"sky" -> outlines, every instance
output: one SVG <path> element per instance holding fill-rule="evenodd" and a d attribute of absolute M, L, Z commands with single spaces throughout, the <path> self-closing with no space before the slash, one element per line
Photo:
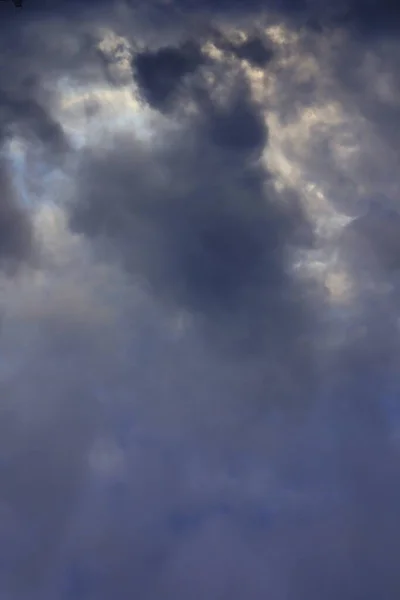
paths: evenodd
<path fill-rule="evenodd" d="M 0 1 L 0 597 L 5 600 L 243 600 L 360 600 L 400 598 L 400 484 L 399 362 L 400 176 L 400 18 L 394 0 L 25 0 L 23 8 Z"/>

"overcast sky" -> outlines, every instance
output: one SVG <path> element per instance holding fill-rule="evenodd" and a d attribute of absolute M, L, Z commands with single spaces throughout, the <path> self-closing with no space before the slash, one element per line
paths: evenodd
<path fill-rule="evenodd" d="M 392 0 L 25 0 L 23 9 L 0 3 L 0 600 L 274 600 L 397 600 L 400 596 L 400 412 L 399 408 L 400 194 L 400 13 Z"/>

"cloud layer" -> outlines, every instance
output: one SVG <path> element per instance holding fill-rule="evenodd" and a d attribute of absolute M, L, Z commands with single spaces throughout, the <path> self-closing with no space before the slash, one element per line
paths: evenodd
<path fill-rule="evenodd" d="M 399 214 L 397 16 L 392 2 L 257 1 L 87 2 L 32 2 L 21 10 L 0 2 L 0 388 L 0 592 L 5 599 L 213 598 L 290 599 L 398 597 L 398 380 Z"/>

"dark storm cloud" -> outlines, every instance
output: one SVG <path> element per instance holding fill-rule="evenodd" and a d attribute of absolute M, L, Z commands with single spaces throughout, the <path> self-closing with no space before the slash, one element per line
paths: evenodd
<path fill-rule="evenodd" d="M 0 268 L 12 269 L 21 261 L 29 258 L 32 251 L 33 236 L 28 215 L 26 215 L 16 200 L 10 173 L 10 166 L 4 158 L 0 156 Z"/>
<path fill-rule="evenodd" d="M 266 46 L 260 38 L 256 37 L 252 37 L 241 43 L 236 44 L 217 38 L 218 42 L 218 46 L 222 49 L 231 53 L 241 60 L 246 60 L 253 66 L 260 68 L 265 68 L 272 58 L 273 54 L 272 50 Z"/>
<path fill-rule="evenodd" d="M 390 34 L 396 32 L 400 24 L 399 16 L 396 4 L 394 0 L 371 0 L 367 1 L 359 0 L 349 0 L 340 7 L 338 20 L 339 24 L 349 25 L 352 28 L 361 33 L 370 35 L 381 34 Z"/>
<path fill-rule="evenodd" d="M 85 36 L 84 25 L 78 22 L 71 31 L 55 14 L 36 13 L 30 21 L 30 2 L 17 15 L 12 12 L 13 6 L 0 5 L 0 269 L 13 276 L 1 281 L 1 326 L 0 339 L 1 369 L 0 449 L 1 505 L 0 530 L 0 596 L 42 598 L 67 531 L 69 521 L 79 499 L 87 467 L 87 455 L 93 440 L 98 414 L 93 387 L 87 374 L 93 366 L 93 349 L 88 348 L 85 322 L 78 327 L 62 311 L 69 301 L 53 299 L 42 312 L 31 319 L 22 317 L 13 322 L 6 292 L 25 275 L 13 268 L 22 262 L 35 267 L 28 287 L 22 294 L 16 291 L 16 297 L 25 296 L 28 304 L 35 294 L 35 276 L 41 277 L 31 209 L 39 206 L 31 189 L 28 195 L 29 206 L 22 207 L 16 162 L 11 143 L 16 139 L 27 152 L 26 162 L 38 158 L 44 178 L 56 167 L 63 164 L 71 149 L 63 128 L 55 116 L 57 105 L 57 86 L 61 77 L 86 81 L 89 72 L 94 81 L 101 73 L 101 66 L 96 58 L 93 38 Z M 13 355 L 16 348 L 18 368 L 16 377 L 13 371 Z M 3 535 L 7 520 L 11 541 Z"/>
<path fill-rule="evenodd" d="M 3 143 L 5 139 L 17 136 L 29 139 L 37 146 L 41 145 L 55 155 L 64 153 L 68 147 L 67 141 L 61 126 L 52 114 L 51 96 L 44 82 L 47 69 L 51 69 L 52 57 L 46 54 L 45 45 L 34 32 L 22 27 L 12 26 L 7 30 L 4 23 L 0 26 L 5 30 L 2 34 L 0 41 L 1 52 L 0 99 L 0 142 Z"/>
<path fill-rule="evenodd" d="M 231 12 L 241 14 L 246 12 L 271 11 L 285 18 L 286 17 L 293 21 L 297 20 L 306 25 L 325 27 L 338 26 L 348 27 L 357 33 L 371 35 L 395 32 L 400 24 L 395 0 L 346 0 L 339 2 L 332 0 L 271 0 L 265 3 L 258 0 L 253 0 L 245 4 L 240 0 L 218 0 L 214 3 L 210 0 L 201 2 L 200 6 L 216 12 Z M 189 0 L 176 0 L 178 5 L 187 10 L 195 10 L 195 5 Z"/>
<path fill-rule="evenodd" d="M 60 124 L 53 120 L 44 108 L 34 100 L 28 98 L 29 90 L 21 90 L 21 98 L 15 97 L 4 92 L 0 96 L 0 112 L 2 116 L 2 123 L 3 135 L 6 139 L 16 133 L 21 133 L 27 135 L 28 139 L 32 136 L 33 140 L 43 144 L 47 149 L 55 154 L 65 151 L 68 147 L 68 145 Z"/>
<path fill-rule="evenodd" d="M 47 158 L 62 159 L 70 149 L 66 134 L 56 116 L 60 83 L 83 85 L 87 82 L 104 82 L 104 65 L 98 47 L 99 38 L 96 29 L 103 20 L 94 18 L 90 21 L 85 12 L 80 13 L 84 5 L 78 2 L 55 4 L 53 11 L 41 10 L 46 4 L 40 3 L 29 4 L 21 11 L 7 10 L 7 18 L 0 20 L 0 141 L 16 136 L 29 141 L 37 150 L 47 152 Z M 64 13 L 62 8 L 69 8 Z"/>
<path fill-rule="evenodd" d="M 69 384 L 65 376 L 65 354 L 54 344 L 60 323 L 56 324 L 50 336 L 56 360 L 53 364 L 42 346 L 44 336 L 37 336 L 34 350 L 30 345 L 31 323 L 22 320 L 9 336 L 9 306 L 6 301 L 7 293 L 23 274 L 13 268 L 22 261 L 30 263 L 36 256 L 32 216 L 27 207 L 22 207 L 10 142 L 16 139 L 35 153 L 42 154 L 50 161 L 62 158 L 69 147 L 62 127 L 53 116 L 51 96 L 44 82 L 51 72 L 65 73 L 65 63 L 45 48 L 50 39 L 44 34 L 36 35 L 42 23 L 26 21 L 24 9 L 15 14 L 11 3 L 0 7 L 0 268 L 13 277 L 1 281 L 1 391 L 0 428 L 1 432 L 0 485 L 1 526 L 0 594 L 35 598 L 52 563 L 74 503 L 85 464 L 85 451 L 92 438 L 93 411 L 87 409 L 90 402 L 87 383 L 82 386 L 83 375 L 74 369 Z M 15 347 L 19 349 L 17 377 L 13 377 L 12 354 Z M 11 539 L 10 545 L 4 535 L 4 526 L 9 528 Z M 24 296 L 31 298 L 34 286 L 32 282 Z M 68 69 L 74 65 L 69 60 Z M 67 327 L 61 337 L 66 337 Z M 79 342 L 74 349 L 78 353 Z"/>
<path fill-rule="evenodd" d="M 132 144 L 117 144 L 100 157 L 90 156 L 82 164 L 78 190 L 78 199 L 72 208 L 72 226 L 77 231 L 108 240 L 134 277 L 144 279 L 156 295 L 214 323 L 216 329 L 228 327 L 251 346 L 257 337 L 266 339 L 295 338 L 303 327 L 301 294 L 297 299 L 296 285 L 289 276 L 288 247 L 300 230 L 311 230 L 300 210 L 298 199 L 293 195 L 286 205 L 281 205 L 264 169 L 256 160 L 267 138 L 266 127 L 256 105 L 251 100 L 246 89 L 241 84 L 223 106 L 218 106 L 203 92 L 198 98 L 199 117 L 188 121 L 177 135 L 172 133 L 162 141 L 160 149 L 147 154 Z"/>
<path fill-rule="evenodd" d="M 0 150 L 2 155 L 0 169 L 0 261 L 2 267 L 12 268 L 22 261 L 36 257 L 34 236 L 30 215 L 26 207 L 21 205 L 20 190 L 16 182 L 12 177 L 13 168 L 10 153 L 9 142 L 16 139 L 30 146 L 35 153 L 43 152 L 51 161 L 61 160 L 70 149 L 62 127 L 53 116 L 48 93 L 44 88 L 41 73 L 51 61 L 42 62 L 45 56 L 35 44 L 24 26 L 24 21 L 19 27 L 18 22 L 1 20 L 0 47 Z"/>
<path fill-rule="evenodd" d="M 230 154 L 234 160 L 235 155 L 242 160 L 249 154 L 256 159 L 265 147 L 268 135 L 267 128 L 262 114 L 252 102 L 246 83 L 242 81 L 232 89 L 230 96 L 221 108 L 213 106 L 204 95 L 201 107 L 205 113 L 205 126 L 209 133 L 211 139 L 215 146 Z M 248 171 L 250 176 L 255 175 L 256 170 L 250 168 Z M 261 175 L 260 171 L 256 174 Z"/>
<path fill-rule="evenodd" d="M 354 31 L 365 34 L 388 33 L 396 31 L 399 25 L 399 21 L 396 0 L 345 0 L 338 2 L 334 0 L 247 0 L 202 0 L 198 2 L 194 0 L 174 0 L 166 3 L 161 0 L 153 0 L 149 2 L 141 0 L 127 0 L 126 5 L 132 9 L 146 12 L 156 20 L 165 24 L 172 19 L 176 19 L 180 13 L 185 15 L 202 14 L 212 14 L 224 16 L 244 16 L 270 12 L 307 25 L 316 26 L 343 26 L 352 28 Z M 88 0 L 84 3 L 79 0 L 68 1 L 64 0 L 36 0 L 36 2 L 25 2 L 24 13 L 29 18 L 36 14 L 44 19 L 50 15 L 57 13 L 62 15 L 87 14 L 91 11 L 101 11 L 106 4 L 92 0 Z M 7 17 L 15 23 L 20 16 L 20 11 L 13 11 L 11 3 L 0 6 Z"/>
<path fill-rule="evenodd" d="M 16 11 L 10 2 L 0 6 L 0 149 L 2 154 L 1 165 L 0 214 L 0 258 L 2 266 L 14 264 L 34 256 L 35 246 L 31 217 L 27 208 L 21 206 L 17 182 L 12 180 L 9 142 L 16 140 L 24 146 L 30 156 L 39 157 L 49 162 L 49 169 L 61 165 L 71 149 L 65 131 L 55 116 L 57 105 L 57 80 L 64 77 L 85 81 L 90 73 L 93 80 L 101 77 L 101 65 L 95 51 L 95 37 L 87 32 L 86 22 L 78 22 L 74 29 L 66 31 L 62 18 L 58 21 L 56 13 L 40 13 L 40 2 L 37 7 L 42 18 L 32 18 L 31 6 L 24 7 L 24 11 Z M 74 7 L 79 10 L 79 3 Z"/>
<path fill-rule="evenodd" d="M 250 0 L 246 3 L 242 0 L 203 0 L 199 2 L 192 0 L 174 0 L 166 4 L 156 0 L 150 3 L 144 3 L 140 0 L 129 0 L 128 4 L 134 9 L 147 12 L 149 19 L 165 25 L 173 19 L 187 18 L 191 19 L 195 16 L 224 18 L 229 20 L 266 17 L 276 22 L 283 21 L 294 26 L 321 32 L 325 30 L 338 27 L 347 29 L 356 35 L 364 38 L 395 34 L 398 30 L 400 23 L 397 8 L 396 0 L 345 0 L 338 2 L 334 0 Z"/>
<path fill-rule="evenodd" d="M 178 92 L 179 86 L 185 76 L 193 73 L 198 69 L 205 60 L 201 53 L 200 49 L 193 43 L 187 42 L 180 47 L 168 47 L 162 48 L 154 52 L 141 52 L 136 55 L 133 61 L 134 76 L 145 99 L 150 105 L 156 108 L 162 108 L 170 103 L 174 95 Z"/>
<path fill-rule="evenodd" d="M 112 333 L 99 327 L 93 344 L 88 343 L 87 321 L 95 312 L 99 289 L 90 298 L 88 314 L 77 326 L 44 291 L 39 303 L 45 313 L 28 323 L 18 317 L 1 338 L 2 361 L 2 381 L 0 517 L 14 536 L 8 563 L 1 562 L 5 582 L 18 598 L 46 598 L 43 585 L 71 559 L 66 597 L 127 598 L 205 598 L 294 599 L 398 597 L 398 459 L 391 445 L 382 400 L 398 367 L 397 312 L 390 299 L 376 290 L 364 292 L 360 265 L 376 284 L 383 272 L 389 277 L 397 270 L 397 217 L 381 218 L 372 210 L 349 226 L 339 244 L 356 283 L 357 300 L 341 322 L 332 317 L 326 332 L 321 329 L 320 309 L 329 321 L 322 297 L 290 274 L 293 250 L 312 245 L 313 235 L 295 191 L 276 191 L 273 177 L 259 159 L 269 139 L 262 108 L 254 102 L 233 59 L 204 63 L 199 49 L 207 37 L 202 30 L 199 42 L 191 29 L 192 47 L 165 39 L 136 55 L 133 71 L 144 100 L 163 111 L 170 108 L 180 127 L 158 131 L 150 146 L 142 145 L 130 131 L 81 154 L 70 224 L 98 249 L 102 259 L 116 256 L 132 282 L 147 288 L 146 307 L 138 309 L 133 293 L 114 280 L 106 292 L 127 300 Z M 2 53 L 9 61 L 0 89 L 4 136 L 15 128 L 53 153 L 64 149 L 64 134 L 55 116 L 51 84 L 66 74 L 79 83 L 99 82 L 111 66 L 94 51 L 96 37 L 85 18 L 102 12 L 101 3 L 37 2 L 37 13 L 32 0 L 23 19 L 37 14 L 39 22 L 25 37 L 14 16 L 8 40 L 19 30 L 23 51 L 13 57 L 12 45 Z M 226 16 L 227 27 L 242 15 L 259 15 L 270 7 L 297 24 L 317 15 L 321 24 L 343 23 L 365 33 L 373 17 L 382 32 L 385 19 L 376 17 L 373 1 L 364 13 L 360 2 L 348 2 L 347 22 L 332 14 L 333 2 L 268 2 L 178 1 L 166 5 L 134 2 L 154 41 L 160 21 L 171 29 L 176 13 Z M 100 433 L 112 437 L 122 458 L 121 473 L 87 477 L 90 449 Z M 12 199 L 0 205 L 0 253 L 19 256 L 27 238 Z M 196 325 L 175 342 L 164 331 L 166 315 L 178 308 L 194 315 Z M 262 47 L 251 40 L 221 49 L 258 67 L 268 63 Z M 363 114 L 383 130 L 385 103 L 375 113 L 372 91 Z M 124 24 L 105 9 L 99 21 L 124 31 Z M 303 409 L 301 425 L 288 417 L 288 400 Z M 29 312 L 34 280 L 11 300 L 23 299 Z M 60 295 L 70 309 L 71 281 L 67 278 Z M 78 17 L 72 22 L 50 19 L 57 10 Z M 97 265 L 91 263 L 78 289 L 85 289 Z M 287 86 L 287 97 L 296 105 L 299 88 Z M 70 268 L 80 272 L 85 258 L 83 251 Z M 47 597 L 61 597 L 58 580 Z M 26 86 L 26 77 L 39 74 L 33 87 Z M 317 171 L 329 174 L 322 155 Z M 215 85 L 206 81 L 210 71 L 218 76 Z M 62 269 L 45 274 L 54 282 Z M 97 403 L 104 398 L 106 417 Z M 208 335 L 199 342 L 202 325 Z M 390 4 L 380 4 L 390 17 Z M 280 408 L 278 419 L 271 406 Z"/>

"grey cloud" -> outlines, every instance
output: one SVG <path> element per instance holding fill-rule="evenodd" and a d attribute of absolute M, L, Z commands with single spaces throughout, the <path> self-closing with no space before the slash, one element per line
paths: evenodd
<path fill-rule="evenodd" d="M 18 99 L 19 98 L 7 97 L 3 92 L 1 102 L 1 108 L 3 115 L 3 132 L 4 137 L 11 137 L 16 134 L 20 133 L 27 134 L 28 139 L 31 134 L 35 142 L 37 140 L 47 147 L 49 151 L 59 154 L 66 151 L 68 147 L 67 141 L 63 133 L 61 126 L 56 122 L 47 114 L 45 109 L 34 101 Z"/>
<path fill-rule="evenodd" d="M 239 97 L 238 102 L 233 98 L 233 108 L 222 114 L 208 101 L 198 123 L 191 123 L 175 137 L 171 134 L 160 147 L 148 155 L 133 145 L 115 141 L 115 146 L 98 159 L 95 154 L 82 163 L 77 200 L 72 207 L 72 225 L 76 230 L 104 240 L 111 246 L 134 277 L 147 281 L 150 288 L 161 298 L 212 321 L 216 329 L 232 328 L 245 345 L 258 338 L 278 342 L 287 336 L 293 339 L 304 328 L 301 292 L 290 279 L 286 245 L 295 244 L 297 231 L 308 228 L 297 198 L 287 196 L 287 206 L 281 204 L 261 166 L 254 162 L 265 138 L 265 127 L 255 107 L 247 99 Z M 249 150 L 256 157 L 247 157 Z"/>
<path fill-rule="evenodd" d="M 255 154 L 255 158 L 260 155 L 265 147 L 267 140 L 267 129 L 262 115 L 253 104 L 244 84 L 239 85 L 232 92 L 230 97 L 223 107 L 214 107 L 209 103 L 202 103 L 202 107 L 206 114 L 206 126 L 209 130 L 211 139 L 215 145 L 233 154 L 237 153 L 244 154 L 250 153 Z"/>
<path fill-rule="evenodd" d="M 36 47 L 30 48 L 24 36 L 19 36 L 21 43 L 21 48 L 14 53 L 13 48 L 8 46 L 14 41 L 11 36 L 1 40 L 1 44 L 4 51 L 1 61 L 2 65 L 2 74 L 0 78 L 0 131 L 2 143 L 5 139 L 17 136 L 25 137 L 37 145 L 42 145 L 55 155 L 64 153 L 68 148 L 68 144 L 61 126 L 54 118 L 51 113 L 51 107 L 47 105 L 49 99 L 43 87 L 43 80 L 39 72 L 45 64 L 40 65 L 41 57 L 36 55 Z M 29 62 L 24 56 L 24 51 L 31 54 Z"/>
<path fill-rule="evenodd" d="M 248 61 L 253 66 L 264 69 L 273 58 L 273 50 L 266 44 L 262 38 L 255 35 L 249 35 L 245 41 L 235 43 L 228 40 L 219 32 L 214 32 L 214 40 L 213 40 L 217 47 L 236 56 L 239 59 Z"/>
<path fill-rule="evenodd" d="M 104 66 L 97 46 L 101 38 L 99 29 L 103 21 L 100 14 L 96 19 L 94 13 L 91 20 L 85 12 L 76 21 L 73 15 L 66 15 L 63 11 L 51 13 L 41 13 L 40 6 L 36 6 L 37 18 L 25 6 L 22 19 L 15 17 L 1 23 L 0 56 L 1 73 L 0 80 L 0 130 L 1 138 L 19 136 L 28 140 L 38 150 L 46 151 L 46 160 L 63 160 L 70 149 L 68 138 L 57 116 L 59 98 L 62 85 L 79 86 L 88 83 L 104 83 Z M 69 4 L 69 9 L 77 10 L 78 5 Z"/>
<path fill-rule="evenodd" d="M 353 379 L 354 388 L 343 382 L 335 390 L 342 400 L 339 409 L 334 402 L 331 407 L 334 412 L 327 422 L 320 418 L 297 430 L 295 438 L 287 433 L 286 444 L 290 439 L 291 458 L 287 445 L 280 455 L 286 465 L 286 481 L 282 464 L 278 480 L 270 479 L 257 498 L 251 498 L 251 482 L 246 476 L 254 467 L 254 461 L 241 452 L 242 465 L 229 474 L 226 463 L 205 465 L 205 478 L 199 481 L 199 490 L 190 489 L 187 473 L 183 467 L 191 453 L 168 442 L 163 447 L 155 440 L 146 447 L 136 444 L 130 457 L 129 483 L 114 491 L 110 487 L 108 504 L 96 516 L 89 498 L 86 511 L 81 516 L 83 522 L 91 521 L 96 534 L 87 536 L 93 545 L 84 544 L 75 556 L 81 566 L 81 581 L 90 597 L 107 598 L 117 590 L 122 598 L 138 593 L 149 600 L 158 597 L 161 589 L 166 597 L 186 594 L 188 590 L 218 598 L 223 593 L 241 597 L 245 588 L 251 597 L 293 598 L 318 597 L 340 592 L 347 598 L 365 594 L 368 590 L 385 589 L 389 598 L 396 597 L 398 583 L 395 576 L 396 536 L 391 537 L 395 527 L 398 487 L 392 470 L 397 463 L 374 421 L 374 410 L 363 417 L 354 407 L 352 396 L 355 391 L 362 402 L 360 381 Z M 225 486 L 211 480 L 213 472 L 223 479 L 237 481 L 236 486 Z M 258 486 L 269 461 L 263 455 L 262 470 L 256 477 Z M 267 522 L 254 519 L 257 513 L 267 515 Z M 188 463 L 188 469 L 196 474 L 196 465 Z M 271 507 L 271 499 L 277 494 L 277 504 Z M 333 423 L 338 429 L 330 440 Z M 318 500 L 318 484 L 324 493 Z M 249 521 L 244 515 L 248 509 Z"/>
<path fill-rule="evenodd" d="M 241 0 L 204 0 L 197 2 L 190 0 L 176 0 L 166 3 L 160 0 L 154 0 L 145 3 L 140 0 L 127 0 L 126 6 L 140 17 L 145 15 L 147 25 L 168 27 L 171 23 L 197 17 L 211 17 L 229 20 L 252 18 L 270 13 L 275 17 L 295 25 L 321 30 L 334 27 L 345 27 L 355 35 L 369 38 L 384 35 L 392 35 L 398 30 L 399 22 L 395 0 L 370 0 L 366 3 L 362 0 L 344 0 L 340 2 L 333 0 L 269 0 L 265 3 L 261 0 L 250 0 L 244 4 Z M 115 12 L 105 3 L 90 0 L 83 6 L 79 1 L 67 2 L 63 0 L 57 0 L 52 4 L 47 0 L 38 0 L 33 6 L 26 3 L 24 10 L 28 18 L 32 18 L 35 14 L 44 19 L 55 13 L 64 17 L 74 17 L 78 14 L 96 16 L 106 14 L 111 19 Z M 7 20 L 14 25 L 20 16 L 20 12 L 7 10 Z"/>
<path fill-rule="evenodd" d="M 29 146 L 36 155 L 43 154 L 53 167 L 63 162 L 70 149 L 69 143 L 61 125 L 54 116 L 54 90 L 50 92 L 44 81 L 55 65 L 54 55 L 46 50 L 46 43 L 35 29 L 35 25 L 27 26 L 25 22 L 19 23 L 12 20 L 7 27 L 4 21 L 1 22 L 0 57 L 0 144 L 1 154 L 0 177 L 0 255 L 1 267 L 10 273 L 15 271 L 15 267 L 22 262 L 36 262 L 39 256 L 29 209 L 21 205 L 21 193 L 16 180 L 11 177 L 12 166 L 9 155 L 8 143 L 16 139 Z M 57 65 L 57 73 L 62 74 L 63 66 Z"/>
<path fill-rule="evenodd" d="M 133 60 L 133 65 L 134 75 L 145 99 L 150 105 L 161 109 L 171 103 L 178 90 L 181 83 L 184 77 L 195 72 L 205 60 L 196 44 L 191 42 L 187 42 L 178 48 L 168 47 L 162 48 L 154 52 L 141 52 L 136 55 Z"/>
<path fill-rule="evenodd" d="M 193 596 L 292 599 L 329 597 L 366 598 L 369 594 L 398 598 L 397 483 L 398 456 L 390 438 L 383 400 L 390 384 L 396 389 L 398 350 L 395 298 L 366 289 L 357 270 L 365 264 L 376 284 L 384 271 L 389 280 L 397 267 L 397 218 L 382 219 L 372 211 L 352 223 L 339 241 L 344 262 L 354 275 L 357 301 L 334 313 L 314 288 L 295 278 L 290 269 L 294 249 L 313 245 L 312 227 L 304 215 L 296 191 L 276 191 L 273 176 L 259 159 L 269 137 L 260 108 L 240 78 L 243 65 L 207 64 L 207 68 L 225 76 L 209 88 L 192 51 L 162 40 L 161 51 L 145 51 L 141 78 L 136 79 L 144 95 L 164 111 L 169 95 L 179 132 L 161 131 L 151 148 L 143 146 L 130 131 L 81 154 L 70 224 L 93 246 L 96 259 L 78 285 L 84 289 L 101 261 L 111 261 L 115 274 L 123 266 L 129 282 L 112 281 L 107 289 L 118 317 L 110 329 L 94 324 L 94 339 L 86 326 L 104 289 L 94 294 L 84 318 L 76 322 L 47 297 L 41 314 L 1 331 L 2 373 L 11 372 L 2 382 L 0 498 L 4 506 L 0 518 L 9 521 L 9 534 L 21 543 L 3 568 L 7 591 L 24 598 L 60 597 L 64 575 L 66 598 L 148 598 Z M 94 49 L 94 41 L 63 21 L 53 38 L 49 27 L 42 46 L 33 34 L 31 60 L 13 63 L 36 74 L 41 58 L 50 82 L 67 73 L 77 82 L 100 81 L 104 70 Z M 40 77 L 29 92 L 17 75 L 4 101 L 4 128 L 17 123 L 52 151 L 63 148 L 63 133 L 52 116 L 53 98 Z M 94 443 L 101 436 L 111 437 L 122 457 L 121 473 L 96 474 L 88 464 Z M 18 255 L 26 240 L 11 199 L 4 207 L 4 255 Z M 329 178 L 331 191 L 341 195 L 343 182 L 338 178 L 328 146 L 316 144 L 309 157 L 322 179 Z M 280 82 L 292 104 L 312 105 L 315 88 L 290 87 L 282 72 Z M 201 5 L 226 15 L 247 10 L 240 3 L 216 2 Z M 184 310 L 192 324 L 179 332 L 168 330 L 169 318 Z M 229 48 L 239 58 L 255 63 L 255 46 Z M 166 52 L 173 63 L 166 86 L 159 78 Z M 177 8 L 197 10 L 198 3 L 174 2 Z M 140 307 L 132 289 L 145 288 Z M 80 255 L 71 268 L 79 272 L 84 259 Z M 69 3 L 70 14 L 80 14 L 78 3 Z M 255 1 L 245 5 L 255 11 L 261 4 Z M 382 118 L 375 118 L 376 129 L 381 131 Z M 295 3 L 281 3 L 282 8 L 296 8 Z M 30 297 L 29 287 L 16 295 Z M 62 297 L 71 285 L 67 277 Z"/>
<path fill-rule="evenodd" d="M 359 268 L 364 264 L 364 268 L 375 268 L 375 272 L 385 274 L 390 277 L 400 268 L 400 249 L 399 244 L 400 222 L 400 215 L 395 208 L 391 208 L 387 199 L 383 198 L 367 206 L 365 214 L 354 219 L 346 228 L 343 233 L 343 239 L 342 251 L 347 251 L 347 257 L 356 262 Z"/>
<path fill-rule="evenodd" d="M 173 21 L 186 19 L 190 22 L 197 18 L 222 19 L 232 22 L 261 19 L 266 17 L 277 22 L 284 22 L 296 28 L 302 28 L 322 33 L 337 28 L 345 29 L 355 36 L 365 40 L 370 40 L 385 36 L 393 36 L 398 32 L 399 24 L 395 0 L 371 0 L 367 2 L 363 0 L 345 0 L 338 2 L 334 0 L 269 0 L 265 2 L 261 0 L 251 0 L 245 3 L 240 0 L 204 0 L 197 2 L 190 0 L 175 0 L 166 5 L 158 0 L 143 5 L 140 0 L 130 0 L 129 4 L 132 8 L 147 14 L 148 23 L 161 24 L 165 27 Z"/>
<path fill-rule="evenodd" d="M 259 38 L 251 38 L 240 44 L 236 45 L 232 44 L 228 46 L 228 49 L 239 58 L 246 60 L 254 66 L 262 68 L 266 66 L 272 58 L 273 55 L 271 50 L 267 48 Z"/>
<path fill-rule="evenodd" d="M 379 397 L 385 393 L 385 375 L 380 379 L 375 370 L 373 376 L 369 378 L 364 363 L 360 371 L 344 358 L 337 371 L 338 380 L 332 389 L 332 411 L 330 421 L 335 428 L 336 448 L 334 454 L 335 471 L 330 471 L 331 480 L 339 493 L 337 504 L 319 519 L 313 514 L 296 530 L 288 531 L 287 546 L 284 551 L 286 558 L 281 560 L 289 566 L 290 598 L 317 598 L 323 595 L 328 598 L 333 598 L 340 594 L 343 598 L 373 597 L 378 593 L 384 593 L 387 598 L 395 598 L 399 589 L 399 581 L 393 559 L 398 554 L 398 520 L 396 516 L 399 490 L 394 472 L 398 463 L 398 455 L 388 440 L 387 424 L 379 406 Z M 377 362 L 372 360 L 370 364 L 376 369 Z M 342 376 L 347 369 L 347 376 Z"/>
<path fill-rule="evenodd" d="M 18 205 L 10 175 L 10 166 L 4 158 L 0 158 L 0 264 L 2 268 L 13 269 L 22 260 L 28 259 L 31 254 L 33 246 L 33 234 L 28 215 L 24 212 L 23 208 Z"/>
<path fill-rule="evenodd" d="M 20 598 L 44 598 L 61 556 L 70 525 L 79 506 L 89 467 L 89 454 L 94 441 L 104 427 L 104 416 L 99 401 L 98 386 L 101 386 L 97 373 L 104 372 L 108 362 L 112 337 L 107 336 L 107 324 L 93 328 L 88 321 L 76 322 L 75 312 L 78 307 L 61 296 L 52 293 L 53 280 L 37 306 L 35 283 L 25 274 L 30 294 L 24 294 L 24 285 L 16 283 L 16 294 L 19 289 L 24 298 L 14 299 L 14 305 L 22 302 L 23 312 L 14 317 L 9 302 L 10 296 L 4 301 L 0 349 L 2 355 L 1 380 L 2 405 L 0 413 L 1 449 L 0 472 L 1 481 L 0 504 L 3 511 L 10 511 L 19 538 L 6 562 L 0 562 L 0 589 L 2 594 Z M 3 514 L 0 518 L 0 544 L 5 544 Z M 108 339 L 105 345 L 104 334 Z"/>

